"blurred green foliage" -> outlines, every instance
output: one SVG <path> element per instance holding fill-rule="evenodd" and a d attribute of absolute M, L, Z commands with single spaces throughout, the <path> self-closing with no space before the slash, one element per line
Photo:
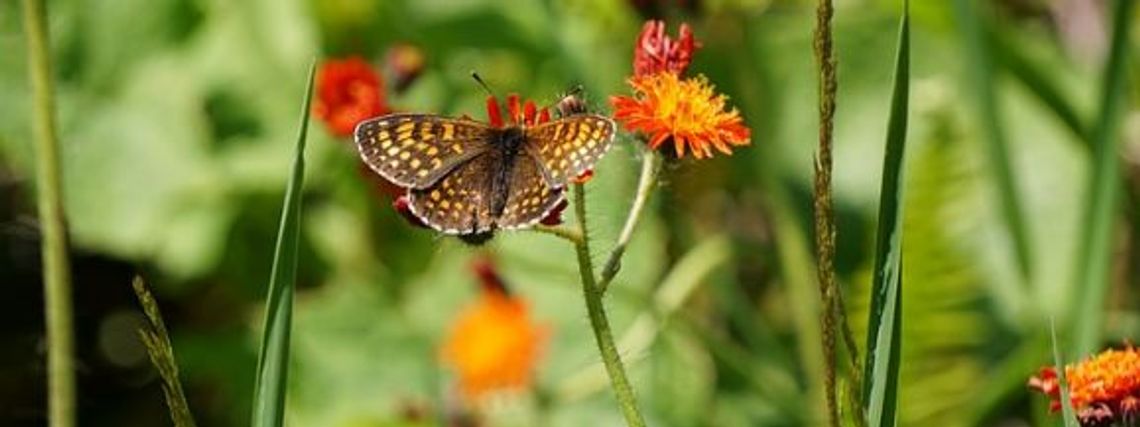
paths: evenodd
<path fill-rule="evenodd" d="M 96 3 L 60 0 L 50 3 L 69 226 L 77 250 L 125 260 L 149 276 L 162 303 L 177 307 L 169 325 L 192 408 L 201 425 L 244 425 L 248 420 L 261 306 L 294 138 L 297 99 L 310 58 L 362 55 L 380 66 L 386 48 L 397 42 L 417 45 L 428 57 L 423 75 L 405 92 L 388 94 L 394 109 L 483 117 L 483 94 L 468 76 L 477 69 L 498 93 L 516 92 L 548 104 L 572 84 L 583 83 L 592 107 L 608 112 L 608 95 L 624 93 L 635 37 L 643 19 L 632 5 L 653 2 L 588 0 L 326 1 L 125 0 Z M 641 351 L 623 354 L 651 425 L 808 425 L 822 422 L 814 269 L 810 259 L 810 184 L 816 137 L 816 85 L 810 46 L 813 2 L 797 0 L 706 0 L 689 7 L 662 6 L 671 28 L 687 20 L 703 44 L 692 67 L 729 95 L 753 129 L 753 146 L 714 160 L 670 162 L 606 301 L 618 340 L 641 316 L 665 321 Z M 1057 9 L 1070 0 L 984 2 L 980 16 L 1008 50 L 996 49 L 994 89 L 1032 249 L 1032 281 L 1023 280 L 997 198 L 972 91 L 964 90 L 968 55 L 948 2 L 913 2 L 911 127 L 905 205 L 902 425 L 993 425 L 1012 419 L 1043 421 L 1039 397 L 1024 392 L 1025 378 L 1051 359 L 1046 339 L 1049 317 L 1064 318 L 1075 290 L 1073 263 L 1091 153 L 1065 117 L 1091 121 L 1100 66 L 1095 52 L 1075 51 L 1071 40 L 1105 35 L 1104 23 L 1075 29 L 1058 25 Z M 553 330 L 533 394 L 495 402 L 487 408 L 492 425 L 617 425 L 621 418 L 603 382 L 596 381 L 597 353 L 585 316 L 572 248 L 554 237 L 526 232 L 502 233 L 481 249 L 408 226 L 360 170 L 353 146 L 313 126 L 309 143 L 287 419 L 296 426 L 384 426 L 429 424 L 454 402 L 451 374 L 438 366 L 437 349 L 453 315 L 478 291 L 469 260 L 491 253 L 512 287 Z M 839 239 L 837 267 L 856 324 L 865 320 L 899 4 L 885 0 L 838 0 L 835 27 L 840 78 L 834 175 Z M 22 35 L 15 2 L 2 2 L 0 14 L 0 168 L 31 192 L 32 148 Z M 619 232 L 636 182 L 636 141 L 623 137 L 598 168 L 587 194 L 595 250 L 600 257 Z M 1134 297 L 1140 271 L 1121 267 L 1108 317 L 1110 343 L 1137 336 Z M 728 235 L 727 259 L 693 278 L 672 269 L 692 252 Z M 660 307 L 658 289 L 674 275 L 694 281 L 690 295 L 676 308 Z M 1122 221 L 1137 229 L 1138 204 L 1131 198 Z M 1010 71 L 1009 54 L 1042 80 Z M 1138 235 L 1121 233 L 1117 240 L 1134 254 Z M 88 286 L 130 287 L 127 281 Z M 1134 156 L 1126 171 L 1140 171 Z"/>

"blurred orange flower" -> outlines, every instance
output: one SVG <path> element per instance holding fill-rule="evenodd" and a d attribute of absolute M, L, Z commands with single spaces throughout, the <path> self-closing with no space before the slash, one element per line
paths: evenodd
<path fill-rule="evenodd" d="M 659 73 L 632 77 L 628 82 L 635 92 L 634 97 L 620 96 L 611 97 L 611 102 L 615 109 L 614 118 L 622 122 L 626 130 L 641 132 L 648 137 L 649 146 L 654 149 L 671 140 L 677 157 L 683 157 L 686 147 L 698 158 L 712 157 L 714 148 L 725 154 L 732 154 L 731 145 L 744 146 L 750 144 L 750 133 L 736 109 L 725 111 L 725 96 L 714 92 L 712 85 L 702 76 L 684 79 L 673 73 Z"/>
<path fill-rule="evenodd" d="M 422 50 L 414 45 L 406 43 L 399 43 L 390 47 L 385 55 L 385 64 L 386 76 L 392 84 L 393 90 L 397 93 L 403 93 L 422 74 L 426 63 L 426 58 Z"/>
<path fill-rule="evenodd" d="M 531 319 L 528 304 L 523 300 L 511 295 L 489 261 L 482 260 L 475 263 L 474 270 L 480 278 L 481 291 L 477 300 L 463 310 L 455 320 L 441 352 L 442 361 L 454 370 L 458 376 L 461 390 L 467 398 L 477 398 L 489 392 L 523 388 L 529 386 L 533 380 L 533 373 L 548 333 L 546 328 L 538 325 Z"/>
<path fill-rule="evenodd" d="M 1078 418 L 1082 425 L 1108 425 L 1114 420 L 1132 419 L 1140 414 L 1140 351 L 1130 346 L 1122 350 L 1109 349 L 1088 360 L 1066 366 L 1065 371 L 1072 407 L 1078 411 Z M 1028 386 L 1046 395 L 1051 399 L 1051 409 L 1058 412 L 1061 408 L 1060 385 L 1055 367 L 1043 367 L 1039 374 L 1029 380 Z"/>
<path fill-rule="evenodd" d="M 317 73 L 316 102 L 312 111 L 320 120 L 324 121 L 332 133 L 337 136 L 350 136 L 358 122 L 391 112 L 385 100 L 383 83 L 380 77 L 364 59 L 355 56 L 339 60 L 330 60 L 321 64 Z"/>

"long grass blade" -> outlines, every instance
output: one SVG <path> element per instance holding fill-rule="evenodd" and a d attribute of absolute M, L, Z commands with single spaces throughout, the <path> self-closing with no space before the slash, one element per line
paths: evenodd
<path fill-rule="evenodd" d="M 308 126 L 314 74 L 314 65 L 310 65 L 300 122 L 292 173 L 286 190 L 278 235 L 273 260 L 267 299 L 267 306 L 260 351 L 253 403 L 252 425 L 258 427 L 283 426 L 288 365 L 294 285 L 297 262 L 297 251 L 300 227 L 300 206 L 304 167 L 304 150 Z"/>
<path fill-rule="evenodd" d="M 1069 350 L 1079 357 L 1093 352 L 1100 343 L 1104 319 L 1103 305 L 1108 287 L 1114 225 L 1121 192 L 1119 162 L 1117 151 L 1126 79 L 1126 68 L 1130 23 L 1135 7 L 1135 0 L 1116 0 L 1114 10 L 1114 25 L 1097 123 L 1092 133 L 1093 161 L 1090 169 L 1092 173 L 1081 236 L 1081 241 L 1077 255 L 1077 276 L 1072 290 L 1077 303 L 1072 306 L 1075 311 L 1069 314 L 1073 324 L 1072 337 L 1074 341 Z"/>
<path fill-rule="evenodd" d="M 889 117 L 881 189 L 870 316 L 868 324 L 867 348 L 864 365 L 862 400 L 870 426 L 894 426 L 896 421 L 898 377 L 900 365 L 900 332 L 902 324 L 901 308 L 902 266 L 902 231 L 903 172 L 908 113 L 910 40 L 909 17 L 909 1 L 904 0 L 904 9 L 900 24 L 893 92 Z"/>
<path fill-rule="evenodd" d="M 976 0 L 955 0 L 955 8 L 961 32 L 964 36 L 965 52 L 969 62 L 968 69 L 970 79 L 977 102 L 977 115 L 986 134 L 985 139 L 990 166 L 998 187 L 997 195 L 999 199 L 1003 218 L 1014 245 L 1016 259 L 1022 278 L 1029 279 L 1032 271 L 1032 257 L 1029 239 L 1024 220 L 1024 211 L 1014 182 L 1008 144 L 1001 122 L 995 92 L 994 67 L 991 61 L 992 55 L 976 5 Z"/>
<path fill-rule="evenodd" d="M 1064 95 L 1058 82 L 1049 72 L 1052 68 L 1036 63 L 1005 34 L 991 23 L 986 24 L 987 43 L 993 48 L 993 58 L 997 61 L 996 65 L 1008 71 L 1012 77 L 1026 87 L 1030 93 L 1038 98 L 1085 148 L 1088 148 L 1088 132 L 1085 124 L 1071 101 Z"/>
<path fill-rule="evenodd" d="M 43 274 L 46 334 L 48 343 L 48 392 L 49 422 L 51 427 L 69 427 L 76 424 L 76 415 L 73 314 L 71 279 L 61 180 L 62 175 L 55 121 L 55 99 L 46 7 L 44 0 L 24 0 L 23 5 L 29 72 L 34 104 L 34 123 L 36 150 L 36 176 L 38 213 L 42 232 L 41 254 Z"/>
<path fill-rule="evenodd" d="M 155 367 L 163 382 L 162 387 L 168 408 L 175 427 L 194 427 L 195 423 L 184 393 L 178 374 L 178 367 L 174 357 L 173 348 L 166 328 L 157 304 L 142 278 L 136 276 L 132 283 L 132 287 L 145 313 L 148 323 L 139 329 L 139 335 L 145 346 L 151 362 Z"/>
<path fill-rule="evenodd" d="M 1054 363 L 1060 384 L 1060 398 L 1065 427 L 1077 427 L 1077 421 L 1072 405 L 1066 376 L 1064 359 L 1059 348 L 1055 323 L 1051 318 L 1050 325 L 1052 348 Z"/>

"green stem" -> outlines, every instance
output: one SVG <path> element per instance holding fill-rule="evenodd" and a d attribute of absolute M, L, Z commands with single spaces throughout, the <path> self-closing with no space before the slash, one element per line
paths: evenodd
<path fill-rule="evenodd" d="M 625 370 L 616 347 L 602 301 L 602 293 L 595 279 L 589 246 L 589 242 L 583 184 L 574 184 L 574 203 L 581 239 L 575 246 L 584 295 L 590 321 L 603 363 L 609 376 L 614 393 L 628 425 L 632 427 L 644 427 L 645 422 L 640 412 L 631 386 L 625 374 Z"/>
<path fill-rule="evenodd" d="M 45 309 L 48 346 L 49 419 L 51 427 L 69 427 L 75 425 L 75 379 L 73 362 L 74 344 L 73 332 L 71 284 L 62 196 L 58 139 L 55 131 L 54 98 L 45 6 L 43 0 L 23 0 L 24 17 L 28 51 L 29 72 L 34 100 L 37 161 L 38 208 L 42 232 L 42 263 L 45 292 Z"/>
<path fill-rule="evenodd" d="M 534 231 L 559 237 L 568 241 L 572 244 L 577 245 L 582 242 L 582 235 L 575 230 L 562 227 L 540 225 L 533 228 Z"/>
<path fill-rule="evenodd" d="M 659 156 L 655 150 L 646 150 L 642 159 L 642 166 L 636 194 L 622 230 L 617 241 L 604 265 L 598 285 L 599 292 L 603 294 L 607 291 L 609 285 L 621 268 L 621 259 L 632 236 L 633 231 L 638 223 L 647 200 L 655 184 L 661 161 Z"/>

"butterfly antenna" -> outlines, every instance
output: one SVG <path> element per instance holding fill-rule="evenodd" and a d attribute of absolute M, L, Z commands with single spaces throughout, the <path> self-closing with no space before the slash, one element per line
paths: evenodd
<path fill-rule="evenodd" d="M 480 76 L 476 71 L 471 71 L 471 76 L 481 87 L 489 96 L 495 97 L 494 93 L 489 86 Z"/>

